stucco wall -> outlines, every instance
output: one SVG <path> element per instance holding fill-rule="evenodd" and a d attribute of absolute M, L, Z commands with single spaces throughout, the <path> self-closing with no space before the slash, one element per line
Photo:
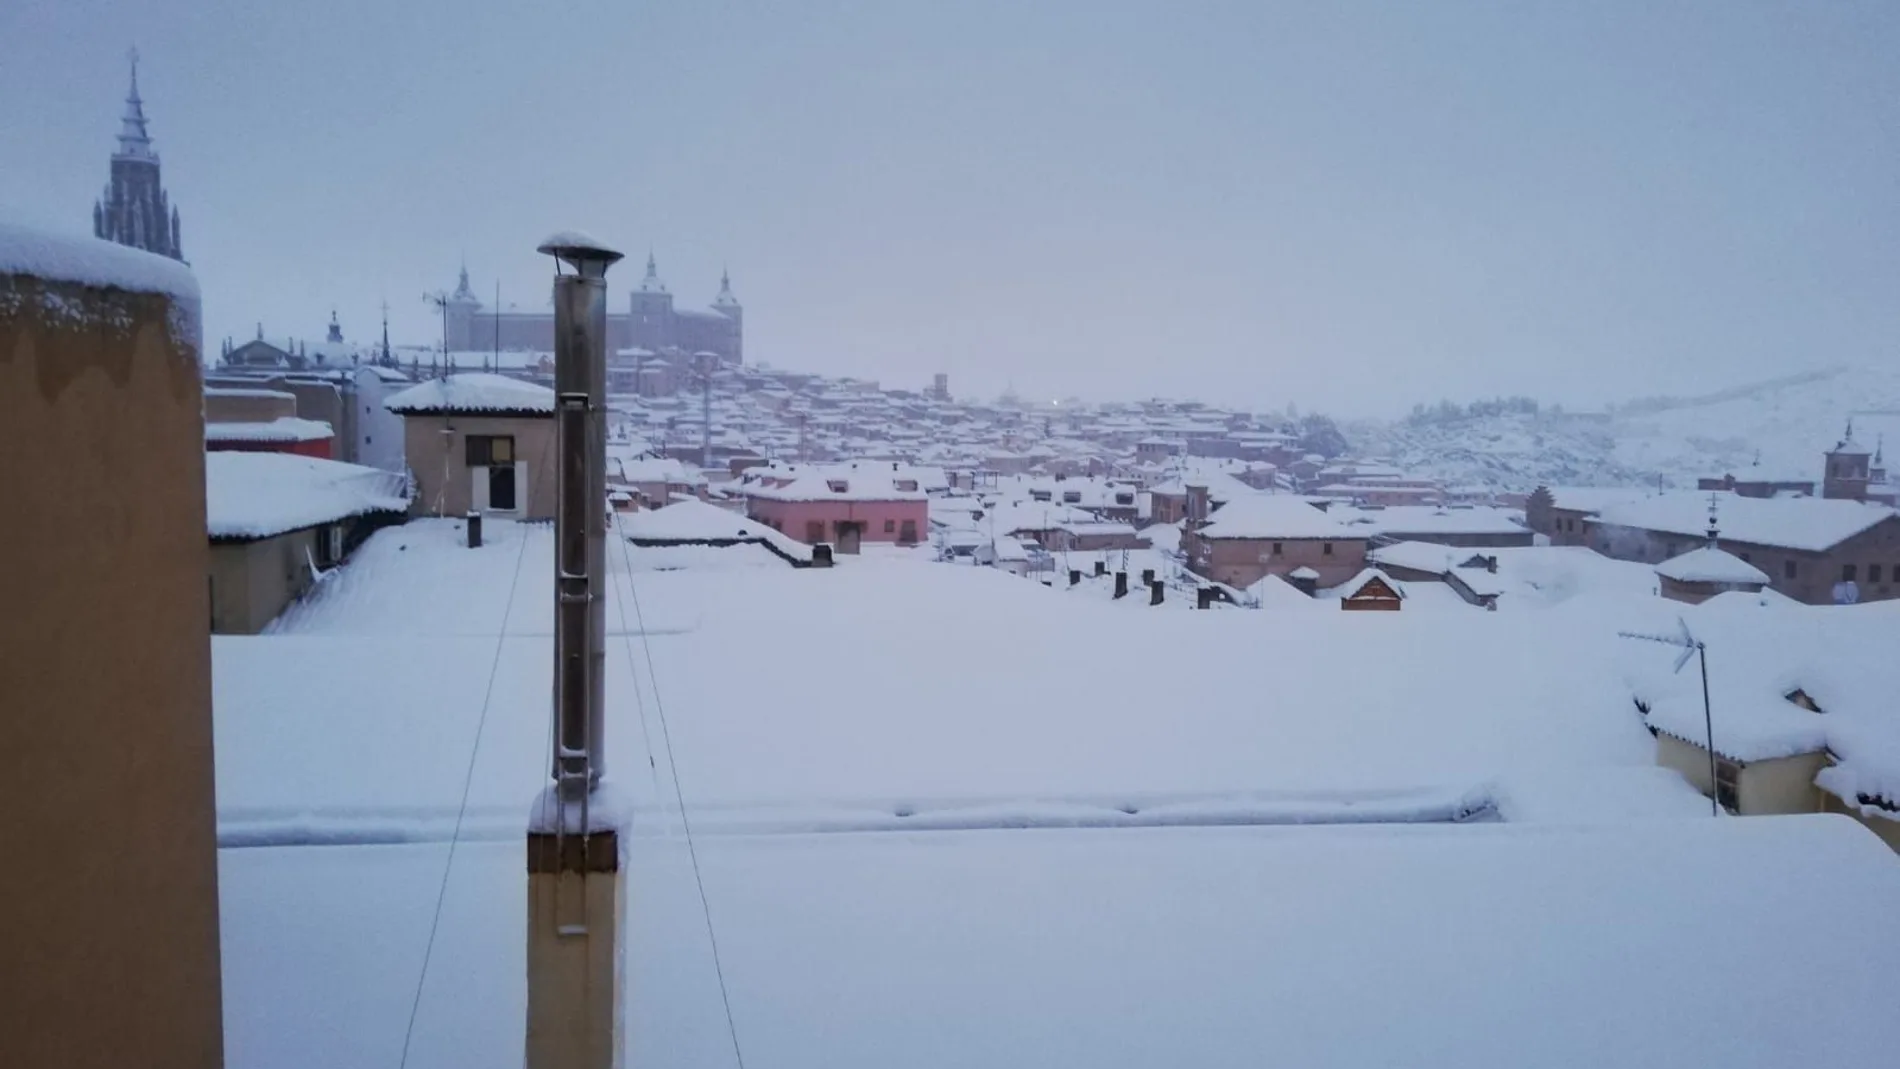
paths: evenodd
<path fill-rule="evenodd" d="M 471 507 L 471 474 L 466 462 L 466 435 L 513 435 L 517 459 L 525 463 L 526 486 L 517 486 L 517 493 L 527 510 L 524 519 L 553 519 L 557 496 L 556 424 L 552 417 L 489 417 L 454 415 L 412 415 L 404 418 L 405 451 L 409 468 L 416 477 L 418 492 L 414 506 L 416 515 L 464 516 Z"/>
<path fill-rule="evenodd" d="M 8 860 L 0 889 L 0 972 L 7 978 L 0 1027 L 0 1061 L 9 1066 L 215 1067 L 222 1058 L 205 527 L 202 397 L 195 300 L 173 308 L 171 299 L 0 274 L 0 467 L 9 490 L 4 553 L 0 553 L 0 705 L 1 856 Z"/>
<path fill-rule="evenodd" d="M 1759 815 L 1815 812 L 1821 808 L 1820 789 L 1814 786 L 1814 778 L 1826 760 L 1821 752 L 1744 764 L 1738 782 L 1738 815 Z M 1707 750 L 1665 734 L 1657 734 L 1657 765 L 1678 771 L 1700 792 L 1708 796 L 1712 791 Z"/>
<path fill-rule="evenodd" d="M 929 537 L 927 501 L 783 501 L 754 497 L 748 500 L 748 515 L 753 519 L 770 524 L 787 536 L 810 543 L 808 524 L 817 522 L 823 526 L 824 540 L 836 543 L 839 539 L 838 524 L 851 522 L 863 523 L 862 538 L 864 542 L 894 543 L 900 541 L 906 520 L 914 525 L 915 537 L 919 542 Z M 895 528 L 890 531 L 884 530 L 887 521 Z"/>
<path fill-rule="evenodd" d="M 318 537 L 325 528 L 313 528 L 255 541 L 214 543 L 210 549 L 212 631 L 222 634 L 256 634 L 272 621 L 312 584 L 309 563 L 316 550 Z"/>
<path fill-rule="evenodd" d="M 212 384 L 212 392 L 204 398 L 204 414 L 207 422 L 269 422 L 276 419 L 297 416 L 297 399 L 279 386 L 261 381 L 233 381 L 229 379 Z M 260 391 L 269 391 L 271 395 L 260 395 Z"/>

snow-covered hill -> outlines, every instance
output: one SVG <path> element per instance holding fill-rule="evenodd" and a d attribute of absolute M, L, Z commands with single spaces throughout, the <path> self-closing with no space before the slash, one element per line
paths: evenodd
<path fill-rule="evenodd" d="M 1526 490 L 1537 485 L 1644 485 L 1693 486 L 1696 477 L 1724 473 L 1819 481 L 1823 451 L 1837 441 L 1851 416 L 1859 440 L 1871 447 L 1881 438 L 1900 450 L 1900 366 L 1877 368 L 1839 368 L 1799 374 L 1688 398 L 1651 398 L 1626 403 L 1607 413 L 1512 413 L 1434 422 L 1357 423 L 1344 428 L 1356 452 L 1386 458 L 1408 471 L 1440 477 L 1452 484 Z"/>

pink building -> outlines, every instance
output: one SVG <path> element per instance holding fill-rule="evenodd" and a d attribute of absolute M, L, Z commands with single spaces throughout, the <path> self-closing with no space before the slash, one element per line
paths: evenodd
<path fill-rule="evenodd" d="M 789 536 L 811 544 L 830 542 L 842 553 L 856 553 L 863 542 L 885 542 L 903 545 L 917 545 L 928 531 L 927 498 L 917 477 L 899 464 L 860 462 L 818 468 L 771 465 L 749 469 L 742 480 L 750 517 Z"/>

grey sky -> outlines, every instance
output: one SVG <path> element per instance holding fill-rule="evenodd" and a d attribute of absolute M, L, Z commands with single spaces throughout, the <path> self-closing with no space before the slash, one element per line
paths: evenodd
<path fill-rule="evenodd" d="M 549 269 L 531 248 L 548 230 L 580 226 L 642 257 L 650 245 L 682 304 L 708 303 L 724 263 L 746 308 L 749 358 L 913 386 L 947 370 L 955 390 L 1116 397 L 1169 393 L 1243 405 L 1297 403 L 1351 413 L 1395 411 L 1417 400 L 1522 392 L 1573 403 L 1717 386 L 1803 367 L 1893 360 L 1900 319 L 1900 3 L 1856 3 L 923 3 L 216 3 L 16 0 L 0 5 L 0 211 L 83 229 L 105 174 L 125 87 L 124 50 L 139 45 L 147 112 L 205 297 L 208 340 L 255 329 L 317 337 L 333 304 L 353 337 L 370 336 L 385 295 L 399 342 L 437 337 L 422 291 L 450 285 L 462 254 L 482 294 L 544 304 Z M 616 300 L 639 266 L 617 269 Z"/>

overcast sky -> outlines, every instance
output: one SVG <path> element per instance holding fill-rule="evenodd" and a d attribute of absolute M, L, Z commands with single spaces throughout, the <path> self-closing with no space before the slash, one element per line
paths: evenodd
<path fill-rule="evenodd" d="M 385 297 L 398 342 L 439 338 L 424 292 L 449 286 L 464 255 L 478 293 L 545 307 L 549 267 L 532 249 L 552 229 L 585 228 L 629 253 L 611 278 L 617 307 L 649 247 L 682 304 L 709 303 L 724 264 L 746 309 L 749 359 L 914 386 L 945 370 L 957 392 L 1114 397 L 1185 394 L 1216 402 L 1381 413 L 1436 399 L 1523 392 L 1576 405 L 1642 393 L 1707 389 L 1806 367 L 1900 360 L 1900 3 L 1307 3 L 901 2 L 750 4 L 330 2 L 326 4 L 10 0 L 0 4 L 0 212 L 86 229 L 123 109 L 126 48 L 138 45 L 146 110 L 204 295 L 208 343 L 256 330 L 318 338 L 334 305 L 350 337 L 373 336 Z"/>

